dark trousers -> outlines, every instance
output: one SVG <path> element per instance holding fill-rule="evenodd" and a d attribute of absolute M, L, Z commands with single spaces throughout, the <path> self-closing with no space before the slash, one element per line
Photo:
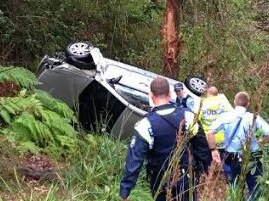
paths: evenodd
<path fill-rule="evenodd" d="M 232 176 L 231 167 L 230 165 L 225 162 L 227 161 L 225 161 L 227 157 L 226 153 L 224 149 L 219 149 L 220 157 L 222 162 L 223 168 L 224 173 L 226 178 L 228 182 L 231 182 L 232 180 Z"/>
<path fill-rule="evenodd" d="M 189 176 L 185 173 L 181 175 L 179 180 L 172 188 L 171 186 L 172 190 L 171 193 L 172 193 L 170 198 L 173 200 L 178 201 L 189 201 L 189 196 L 190 190 L 192 191 L 193 199 L 195 201 L 197 200 L 196 190 L 195 185 L 196 187 L 195 179 L 193 179 L 193 184 L 192 188 L 194 189 L 190 189 L 189 184 Z M 153 173 L 150 178 L 150 186 L 153 197 L 155 197 L 157 198 L 153 201 L 166 201 L 167 192 L 167 188 L 168 188 L 166 184 L 158 189 L 159 185 L 160 185 L 162 176 L 164 174 L 159 174 Z M 155 194 L 158 193 L 157 195 Z"/>
<path fill-rule="evenodd" d="M 251 158 L 250 163 L 253 163 L 252 168 L 249 169 L 246 175 L 246 181 L 249 192 L 250 200 L 255 200 L 255 196 L 258 196 L 258 187 L 257 176 L 258 176 L 262 175 L 263 171 L 262 168 L 262 164 L 258 158 Z M 233 154 L 227 154 L 225 162 L 226 165 L 230 166 L 230 171 L 231 169 L 229 182 L 233 185 L 235 181 L 239 179 L 239 177 L 241 170 L 241 165 L 240 156 Z"/>

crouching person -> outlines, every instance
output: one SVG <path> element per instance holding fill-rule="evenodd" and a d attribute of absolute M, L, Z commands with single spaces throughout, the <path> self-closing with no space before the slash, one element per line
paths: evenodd
<path fill-rule="evenodd" d="M 170 98 L 170 94 L 168 80 L 157 76 L 152 82 L 150 86 L 151 96 L 155 107 L 140 121 L 135 126 L 135 130 L 136 132 L 132 140 L 127 154 L 124 175 L 120 184 L 120 196 L 123 200 L 127 200 L 131 191 L 135 185 L 144 160 L 148 161 L 147 168 L 149 175 L 151 192 L 156 201 L 165 201 L 167 197 L 172 200 L 178 200 L 185 201 L 189 200 L 189 195 L 193 196 L 192 200 L 196 200 L 195 188 L 189 188 L 190 179 L 188 170 L 189 160 L 189 154 L 186 145 L 177 159 L 179 164 L 174 166 L 179 169 L 173 169 L 172 172 L 178 172 L 180 175 L 176 181 L 170 177 L 164 178 L 165 173 L 167 170 L 171 161 L 170 159 L 175 151 L 179 135 L 178 133 L 179 125 L 184 125 L 185 128 L 192 124 L 194 114 L 190 113 L 181 108 L 177 108 L 169 102 Z M 194 179 L 191 183 L 195 185 Z M 208 147 L 207 142 L 204 146 Z M 192 193 L 189 192 L 191 189 Z"/>

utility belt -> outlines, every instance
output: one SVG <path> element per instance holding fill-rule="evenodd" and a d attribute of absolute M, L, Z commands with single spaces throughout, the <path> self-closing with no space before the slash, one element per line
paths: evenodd
<path fill-rule="evenodd" d="M 231 163 L 232 162 L 241 162 L 242 160 L 242 153 L 234 152 L 227 152 L 226 150 L 225 154 L 225 158 L 226 156 L 225 162 Z M 255 151 L 257 152 L 252 152 L 250 157 L 250 161 L 260 161 L 260 160 L 262 157 L 262 151 Z"/>

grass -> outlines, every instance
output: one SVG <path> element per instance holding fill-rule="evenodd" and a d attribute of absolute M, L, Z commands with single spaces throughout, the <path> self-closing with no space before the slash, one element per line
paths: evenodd
<path fill-rule="evenodd" d="M 66 161 L 58 161 L 58 163 L 64 164 L 64 168 L 58 172 L 58 177 L 53 180 L 49 180 L 31 181 L 27 180 L 21 175 L 15 171 L 10 173 L 9 178 L 1 172 L 0 187 L 0 200 L 26 200 L 55 201 L 61 201 L 76 200 L 81 201 L 85 200 L 108 201 L 115 201 L 120 200 L 118 195 L 119 189 L 119 185 L 123 169 L 126 151 L 127 148 L 126 143 L 113 140 L 109 136 L 103 135 L 101 136 L 88 134 L 79 139 L 76 150 Z M 143 171 L 136 187 L 133 191 L 130 199 L 134 201 L 148 200 L 148 201 L 152 200 L 145 178 L 145 171 Z M 10 168 L 12 169 L 12 164 L 10 164 Z"/>
<path fill-rule="evenodd" d="M 87 134 L 89 135 L 78 136 L 78 143 L 74 153 L 64 161 L 55 161 L 60 167 L 58 172 L 58 177 L 52 180 L 28 180 L 14 168 L 14 163 L 5 164 L 7 171 L 2 170 L 0 176 L 0 201 L 20 200 L 49 201 L 108 201 L 120 201 L 118 194 L 120 180 L 123 172 L 125 157 L 127 149 L 126 142 L 117 141 L 112 139 L 106 135 L 101 135 Z M 206 200 L 211 197 L 217 200 L 229 200 L 234 201 L 239 199 L 238 186 L 234 186 L 228 187 L 225 182 L 220 182 L 220 176 L 213 176 L 210 182 L 203 181 L 199 184 L 203 188 L 200 194 L 200 200 Z M 132 192 L 130 198 L 133 201 L 149 201 L 153 200 L 150 193 L 146 179 L 144 169 L 140 175 L 136 186 Z M 268 178 L 263 178 L 264 188 L 266 192 L 267 183 Z M 5 146 L 5 153 L 11 153 L 7 146 Z M 4 154 L 2 149 L 3 157 L 12 156 L 9 154 Z M 20 156 L 13 155 L 12 161 Z M 214 174 L 219 174 L 217 169 Z M 217 186 L 223 188 L 218 190 Z M 204 192 L 212 193 L 210 195 Z M 265 193 L 263 197 L 268 196 Z M 2 164 L 5 160 L 1 160 Z M 265 175 L 268 175 L 268 170 Z"/>

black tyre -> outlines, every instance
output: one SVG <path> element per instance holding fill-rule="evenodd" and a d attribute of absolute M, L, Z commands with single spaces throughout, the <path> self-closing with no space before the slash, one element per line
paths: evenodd
<path fill-rule="evenodd" d="M 90 69 L 95 69 L 96 67 L 95 65 L 91 54 L 90 51 L 93 47 L 94 46 L 90 43 L 86 42 L 78 42 L 68 45 L 68 46 L 66 50 L 66 59 L 67 63 L 69 63 L 81 69 L 92 70 Z"/>
<path fill-rule="evenodd" d="M 196 76 L 188 76 L 184 82 L 185 85 L 189 90 L 195 94 L 195 95 L 200 96 L 204 93 L 207 87 L 207 83 L 206 82 L 202 77 Z"/>

